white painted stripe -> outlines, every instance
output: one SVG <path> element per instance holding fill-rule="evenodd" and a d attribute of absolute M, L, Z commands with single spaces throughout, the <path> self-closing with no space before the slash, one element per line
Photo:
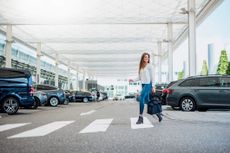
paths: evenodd
<path fill-rule="evenodd" d="M 33 137 L 44 136 L 61 128 L 65 126 L 74 122 L 75 121 L 55 121 L 57 122 L 53 122 L 49 124 L 47 124 L 43 126 L 30 130 L 20 133 L 19 134 L 8 137 L 9 139 L 12 138 L 18 138 L 29 137 Z"/>
<path fill-rule="evenodd" d="M 101 132 L 105 132 L 111 123 L 113 119 L 98 119 L 94 121 L 85 128 L 78 133 L 86 133 Z"/>
<path fill-rule="evenodd" d="M 154 127 L 146 117 L 144 117 L 144 119 L 143 124 L 136 124 L 136 123 L 138 119 L 139 118 L 130 118 L 131 122 L 131 128 L 134 129 L 146 128 L 150 128 Z"/>
<path fill-rule="evenodd" d="M 10 124 L 0 125 L 0 132 L 12 129 L 23 126 L 30 124 L 31 123 L 19 123 L 15 124 Z"/>
<path fill-rule="evenodd" d="M 80 116 L 87 115 L 89 115 L 95 112 L 97 110 L 92 110 L 90 111 L 89 111 L 85 113 L 81 113 Z"/>

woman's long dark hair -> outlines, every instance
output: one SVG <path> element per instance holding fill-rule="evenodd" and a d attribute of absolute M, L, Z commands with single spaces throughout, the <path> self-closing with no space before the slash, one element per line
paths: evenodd
<path fill-rule="evenodd" d="M 148 55 L 149 58 L 148 63 L 150 62 L 150 54 L 145 52 L 145 53 L 142 54 L 141 59 L 139 65 L 139 69 L 138 73 L 140 74 L 140 70 L 144 68 L 146 66 L 144 60 L 145 55 Z"/>

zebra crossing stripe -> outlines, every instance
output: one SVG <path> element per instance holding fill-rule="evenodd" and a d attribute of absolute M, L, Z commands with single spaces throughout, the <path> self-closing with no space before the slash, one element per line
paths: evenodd
<path fill-rule="evenodd" d="M 144 118 L 143 124 L 136 124 L 136 123 L 138 119 L 139 118 L 130 118 L 131 122 L 131 128 L 134 129 L 146 128 L 150 128 L 154 127 L 149 120 L 145 117 Z"/>
<path fill-rule="evenodd" d="M 97 110 L 92 110 L 90 111 L 89 111 L 85 113 L 81 113 L 80 116 L 87 115 L 89 115 L 95 112 Z"/>
<path fill-rule="evenodd" d="M 31 123 L 19 123 L 15 124 L 10 124 L 0 125 L 0 132 L 12 129 L 23 126 L 30 124 Z"/>
<path fill-rule="evenodd" d="M 12 136 L 8 137 L 8 139 L 15 138 L 33 137 L 35 137 L 44 136 L 61 128 L 65 126 L 74 122 L 76 121 L 55 121 L 57 122 L 53 122 L 49 124 L 47 124 L 43 126 L 41 126 L 37 128 L 23 132 Z"/>
<path fill-rule="evenodd" d="M 78 133 L 88 133 L 101 132 L 105 132 L 111 123 L 113 119 L 98 119 L 94 121 L 85 128 Z"/>

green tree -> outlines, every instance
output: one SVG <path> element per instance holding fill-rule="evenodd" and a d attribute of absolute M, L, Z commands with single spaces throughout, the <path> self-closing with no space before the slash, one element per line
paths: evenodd
<path fill-rule="evenodd" d="M 178 80 L 185 78 L 184 77 L 184 71 L 183 70 L 179 72 L 178 73 Z"/>
<path fill-rule="evenodd" d="M 230 62 L 228 62 L 228 67 L 227 74 L 230 75 Z"/>
<path fill-rule="evenodd" d="M 217 70 L 217 74 L 226 74 L 227 73 L 229 62 L 228 64 L 228 59 L 226 50 L 222 50 L 221 53 L 221 54 Z"/>
<path fill-rule="evenodd" d="M 208 75 L 208 69 L 206 60 L 203 60 L 202 70 L 201 71 L 201 75 Z"/>

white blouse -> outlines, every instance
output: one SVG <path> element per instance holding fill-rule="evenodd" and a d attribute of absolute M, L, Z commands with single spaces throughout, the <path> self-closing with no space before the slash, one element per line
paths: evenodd
<path fill-rule="evenodd" d="M 152 86 L 154 86 L 154 80 L 153 75 L 154 77 L 153 72 L 153 67 L 149 62 L 145 67 L 145 68 L 140 70 L 140 72 L 138 76 L 138 80 L 140 80 L 142 84 L 148 84 L 152 83 Z"/>

